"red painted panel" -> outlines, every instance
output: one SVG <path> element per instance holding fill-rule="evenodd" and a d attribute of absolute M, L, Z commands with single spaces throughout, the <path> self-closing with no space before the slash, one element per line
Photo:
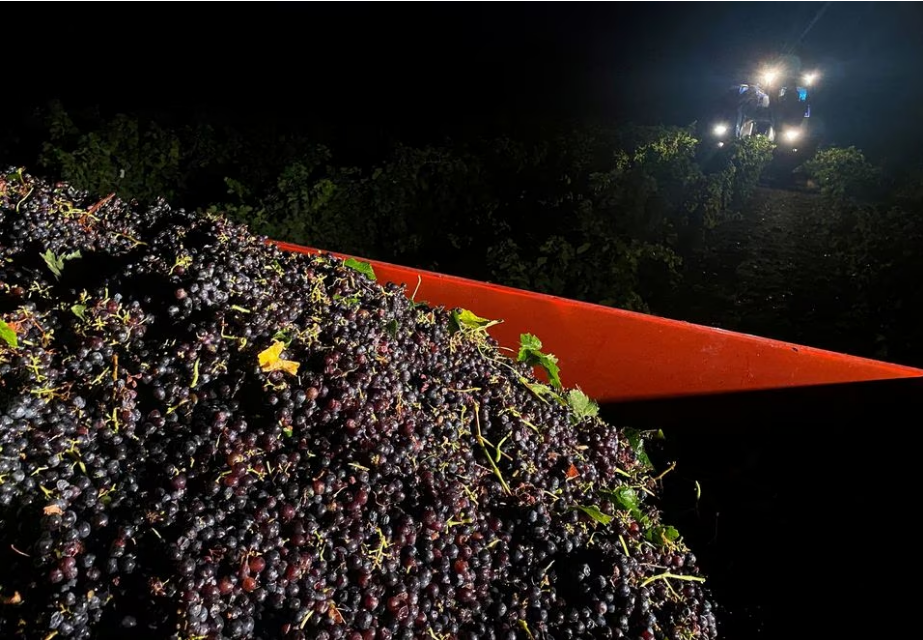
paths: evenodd
<path fill-rule="evenodd" d="M 517 349 L 520 333 L 532 332 L 544 342 L 544 350 L 559 356 L 564 385 L 578 385 L 600 402 L 669 397 L 923 376 L 923 370 L 627 311 L 482 282 L 370 260 L 379 280 L 406 284 L 409 296 L 421 279 L 416 299 L 445 306 L 466 308 L 486 318 L 505 320 L 489 330 L 502 345 Z M 277 241 L 279 248 L 295 252 L 318 253 L 314 249 Z"/>

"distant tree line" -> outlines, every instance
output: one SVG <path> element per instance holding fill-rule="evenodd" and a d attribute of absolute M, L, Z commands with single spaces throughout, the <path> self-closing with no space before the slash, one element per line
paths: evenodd
<path fill-rule="evenodd" d="M 786 232 L 812 248 L 798 255 L 826 254 L 809 265 L 802 256 L 765 277 L 778 279 L 781 297 L 800 301 L 763 326 L 747 322 L 765 311 L 765 301 L 748 294 L 753 278 L 741 277 L 741 265 L 717 265 L 734 277 L 709 276 L 708 264 L 720 263 L 729 242 L 738 242 L 754 226 L 752 197 L 773 157 L 773 146 L 762 137 L 737 141 L 720 148 L 697 139 L 695 127 L 584 126 L 550 132 L 530 140 L 497 137 L 412 147 L 397 145 L 381 160 L 361 167 L 338 164 L 336 151 L 303 135 L 286 132 L 247 134 L 229 127 L 173 124 L 139 116 L 77 117 L 56 103 L 46 111 L 39 169 L 91 191 L 147 201 L 160 197 L 188 207 L 219 211 L 268 237 L 605 304 L 766 333 L 782 338 L 809 338 L 819 345 L 923 363 L 922 245 L 923 171 L 896 178 L 884 175 L 855 148 L 823 148 L 797 170 L 817 189 L 813 201 Z M 806 310 L 804 299 L 813 297 L 836 316 Z M 799 328 L 800 317 L 813 331 Z"/>

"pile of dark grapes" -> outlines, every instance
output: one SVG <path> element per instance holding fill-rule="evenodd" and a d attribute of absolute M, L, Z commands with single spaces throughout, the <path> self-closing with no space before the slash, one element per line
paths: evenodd
<path fill-rule="evenodd" d="M 288 254 L 218 216 L 102 199 L 10 169 L 0 174 L 0 604 L 0 638 L 266 638 L 426 639 L 715 638 L 715 617 L 694 555 L 667 529 L 646 497 L 658 483 L 621 430 L 573 409 L 538 384 L 530 367 L 505 357 L 485 332 L 457 324 L 451 311 L 414 303 L 395 285 L 382 286 L 334 257 Z"/>

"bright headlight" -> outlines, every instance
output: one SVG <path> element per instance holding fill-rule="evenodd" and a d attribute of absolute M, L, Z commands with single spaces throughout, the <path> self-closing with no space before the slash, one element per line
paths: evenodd
<path fill-rule="evenodd" d="M 725 124 L 717 124 L 713 130 L 714 134 L 718 136 L 722 136 L 727 133 L 729 127 Z"/>
<path fill-rule="evenodd" d="M 804 85 L 808 87 L 812 86 L 814 82 L 818 79 L 818 75 L 815 71 L 804 75 L 802 79 Z"/>
<path fill-rule="evenodd" d="M 784 136 L 787 141 L 792 142 L 798 140 L 801 134 L 800 130 L 796 129 L 790 129 L 785 131 Z"/>
<path fill-rule="evenodd" d="M 779 71 L 775 69 L 768 69 L 763 71 L 760 80 L 763 85 L 770 86 L 778 79 L 779 75 Z"/>

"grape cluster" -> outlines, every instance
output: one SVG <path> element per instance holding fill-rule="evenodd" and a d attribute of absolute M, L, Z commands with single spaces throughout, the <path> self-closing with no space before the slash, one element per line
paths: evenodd
<path fill-rule="evenodd" d="M 0 181 L 0 402 L 0 638 L 142 638 L 427 639 L 715 638 L 716 621 L 695 556 L 676 538 L 649 534 L 660 527 L 658 512 L 644 500 L 630 509 L 612 493 L 627 487 L 643 498 L 657 483 L 619 430 L 590 415 L 579 418 L 559 397 L 538 386 L 531 368 L 504 357 L 485 332 L 454 324 L 451 311 L 412 302 L 396 284 L 382 286 L 332 256 L 288 254 L 220 217 L 104 199 L 8 169 Z"/>

